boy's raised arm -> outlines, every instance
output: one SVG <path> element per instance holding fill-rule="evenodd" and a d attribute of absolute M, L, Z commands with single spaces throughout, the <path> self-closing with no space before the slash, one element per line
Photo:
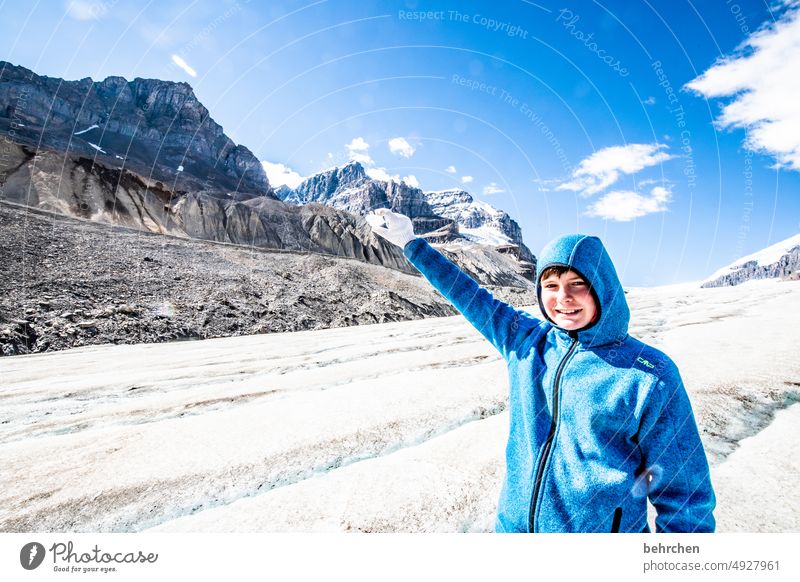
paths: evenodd
<path fill-rule="evenodd" d="M 537 319 L 495 298 L 423 239 L 415 237 L 410 219 L 402 215 L 388 212 L 379 214 L 386 222 L 385 228 L 370 221 L 375 232 L 402 248 L 405 256 L 452 305 L 506 357 L 516 346 L 525 333 L 540 323 Z"/>
<path fill-rule="evenodd" d="M 674 379 L 658 381 L 643 413 L 639 434 L 639 443 L 644 453 L 646 466 L 651 475 L 648 494 L 651 502 L 657 510 L 656 532 L 713 532 L 715 528 L 713 513 L 715 505 L 715 497 L 710 478 L 709 468 L 689 399 L 679 374 L 675 370 Z"/>

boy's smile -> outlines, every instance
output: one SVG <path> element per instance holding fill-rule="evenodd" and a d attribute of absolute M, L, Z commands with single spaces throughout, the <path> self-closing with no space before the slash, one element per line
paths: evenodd
<path fill-rule="evenodd" d="M 552 322 L 559 327 L 566 330 L 579 330 L 593 322 L 597 313 L 595 302 L 589 286 L 581 276 L 572 271 L 567 271 L 560 275 L 552 274 L 543 278 L 541 284 L 541 301 L 547 315 Z"/>

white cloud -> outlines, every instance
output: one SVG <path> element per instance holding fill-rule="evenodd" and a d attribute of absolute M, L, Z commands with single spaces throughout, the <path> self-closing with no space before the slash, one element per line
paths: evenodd
<path fill-rule="evenodd" d="M 648 105 L 653 105 L 656 103 L 656 99 L 652 96 L 649 96 L 648 98 L 642 101 L 643 104 Z"/>
<path fill-rule="evenodd" d="M 409 175 L 402 178 L 403 183 L 404 182 L 408 185 L 415 188 L 419 188 L 420 185 L 418 179 L 413 175 Z"/>
<path fill-rule="evenodd" d="M 350 160 L 359 162 L 365 167 L 373 165 L 375 163 L 372 159 L 368 154 L 364 153 L 354 152 L 350 152 L 349 157 Z"/>
<path fill-rule="evenodd" d="M 394 181 L 399 182 L 400 180 L 399 175 L 392 175 L 387 172 L 385 168 L 371 167 L 364 170 L 369 177 L 377 180 L 384 181 Z"/>
<path fill-rule="evenodd" d="M 366 167 L 374 166 L 374 162 L 367 152 L 368 152 L 370 145 L 361 137 L 352 138 L 351 143 L 344 145 L 348 152 L 348 159 L 359 162 Z"/>
<path fill-rule="evenodd" d="M 469 183 L 473 182 L 474 178 L 472 176 L 466 175 L 461 178 L 462 183 Z"/>
<path fill-rule="evenodd" d="M 455 166 L 451 165 L 444 170 L 448 173 L 452 173 L 452 174 L 456 173 L 457 170 L 456 170 Z"/>
<path fill-rule="evenodd" d="M 389 139 L 388 145 L 391 153 L 400 155 L 405 158 L 410 158 L 416 151 L 414 147 L 404 138 L 400 137 Z"/>
<path fill-rule="evenodd" d="M 108 12 L 108 8 L 107 4 L 99 0 L 67 0 L 66 4 L 66 8 L 68 15 L 75 19 L 84 21 L 89 20 L 98 20 Z"/>
<path fill-rule="evenodd" d="M 580 162 L 578 168 L 573 172 L 571 180 L 558 186 L 556 190 L 567 190 L 579 192 L 585 196 L 590 196 L 603 190 L 618 181 L 621 174 L 633 174 L 647 167 L 658 164 L 673 157 L 669 154 L 660 150 L 668 147 L 663 144 L 630 144 L 623 146 L 612 146 L 597 151 Z"/>
<path fill-rule="evenodd" d="M 177 55 L 173 54 L 171 57 L 174 64 L 180 68 L 190 76 L 193 77 L 197 77 L 197 73 L 192 67 L 188 65 L 184 59 Z"/>
<path fill-rule="evenodd" d="M 349 151 L 367 151 L 370 146 L 361 136 L 353 138 L 350 143 L 345 146 Z"/>
<path fill-rule="evenodd" d="M 266 161 L 261 161 L 262 165 L 266 173 L 270 183 L 274 188 L 282 185 L 286 185 L 291 188 L 296 188 L 305 179 L 282 163 L 273 163 Z"/>
<path fill-rule="evenodd" d="M 664 187 L 656 186 L 651 191 L 649 197 L 632 191 L 613 191 L 606 194 L 599 200 L 587 209 L 586 215 L 615 221 L 626 222 L 650 214 L 667 210 L 667 204 L 671 199 L 671 192 Z"/>
<path fill-rule="evenodd" d="M 505 192 L 504 190 L 498 187 L 495 182 L 491 182 L 491 183 L 483 188 L 483 194 L 488 195 Z"/>
<path fill-rule="evenodd" d="M 800 93 L 800 2 L 785 2 L 790 7 L 777 22 L 752 34 L 733 56 L 724 57 L 697 78 L 688 83 L 686 87 L 708 98 L 733 97 L 732 101 L 724 106 L 716 124 L 721 128 L 744 128 L 748 131 L 745 143 L 748 148 L 774 156 L 780 164 L 800 171 L 800 109 L 797 105 L 797 97 Z"/>

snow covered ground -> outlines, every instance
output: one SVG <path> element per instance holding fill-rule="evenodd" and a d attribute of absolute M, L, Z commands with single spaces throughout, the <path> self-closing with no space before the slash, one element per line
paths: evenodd
<path fill-rule="evenodd" d="M 507 422 L 505 367 L 493 348 L 459 316 L 399 323 L 167 344 L 93 347 L 0 359 L 0 531 L 402 531 L 490 531 L 501 479 Z M 800 531 L 800 453 L 797 448 L 800 431 L 800 393 L 800 283 L 758 281 L 732 288 L 696 289 L 685 286 L 630 290 L 634 335 L 665 349 L 677 362 L 687 385 L 710 458 L 718 501 L 718 531 Z"/>

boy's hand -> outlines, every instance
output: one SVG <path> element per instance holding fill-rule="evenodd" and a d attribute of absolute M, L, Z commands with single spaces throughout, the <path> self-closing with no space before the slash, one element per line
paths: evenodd
<path fill-rule="evenodd" d="M 403 249 L 407 243 L 416 238 L 414 234 L 412 221 L 407 216 L 397 213 L 392 212 L 384 208 L 380 208 L 364 217 L 374 232 L 391 243 L 396 245 Z"/>

